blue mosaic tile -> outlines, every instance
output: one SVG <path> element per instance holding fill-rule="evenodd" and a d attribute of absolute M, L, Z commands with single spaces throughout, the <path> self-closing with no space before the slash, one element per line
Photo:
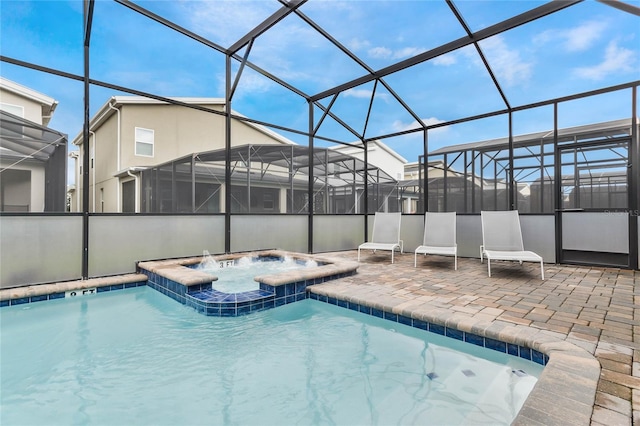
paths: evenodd
<path fill-rule="evenodd" d="M 298 293 L 305 292 L 306 290 L 307 285 L 306 281 L 302 281 L 300 282 L 296 282 L 295 285 L 295 292 Z"/>
<path fill-rule="evenodd" d="M 337 305 L 337 299 L 333 297 L 328 297 L 327 301 L 328 303 L 333 305 Z"/>
<path fill-rule="evenodd" d="M 133 282 L 131 283 L 125 283 L 124 287 L 126 288 L 124 289 L 132 288 L 137 286 L 137 283 Z"/>
<path fill-rule="evenodd" d="M 375 308 L 371 308 L 371 315 L 372 315 L 379 318 L 384 318 L 384 312 L 381 310 Z"/>
<path fill-rule="evenodd" d="M 57 293 L 53 293 L 49 295 L 49 300 L 60 299 L 65 298 L 65 293 L 63 292 L 59 292 Z"/>
<path fill-rule="evenodd" d="M 531 359 L 532 361 L 542 365 L 545 365 L 544 356 L 545 355 L 536 350 L 531 350 Z"/>
<path fill-rule="evenodd" d="M 398 315 L 393 313 L 384 311 L 384 319 L 390 320 L 394 322 L 398 322 Z"/>
<path fill-rule="evenodd" d="M 397 321 L 402 324 L 410 326 L 412 325 L 412 319 L 403 315 L 398 315 L 397 317 Z"/>
<path fill-rule="evenodd" d="M 263 303 L 265 309 L 270 309 L 275 307 L 275 299 L 273 298 L 272 298 L 265 300 Z"/>
<path fill-rule="evenodd" d="M 413 327 L 423 330 L 427 330 L 428 328 L 428 323 L 424 321 L 416 319 L 413 319 L 413 324 L 412 322 Z"/>
<path fill-rule="evenodd" d="M 509 355 L 518 356 L 519 356 L 519 346 L 515 344 L 507 343 L 507 352 Z"/>
<path fill-rule="evenodd" d="M 286 304 L 286 302 L 285 298 L 276 298 L 275 301 L 275 306 L 277 307 L 282 306 Z"/>
<path fill-rule="evenodd" d="M 529 348 L 524 347 L 520 347 L 520 352 L 519 356 L 522 358 L 529 360 L 531 360 L 531 349 Z"/>
<path fill-rule="evenodd" d="M 373 308 L 364 305 L 360 305 L 359 308 L 359 312 L 361 312 L 370 315 L 372 311 Z"/>
<path fill-rule="evenodd" d="M 117 284 L 115 285 L 111 285 L 110 288 L 112 290 L 120 290 L 124 289 L 124 285 L 122 284 Z"/>
<path fill-rule="evenodd" d="M 24 298 L 20 298 L 12 299 L 10 303 L 11 303 L 12 307 L 14 305 L 19 305 L 29 303 L 29 297 L 22 297 Z"/>
<path fill-rule="evenodd" d="M 110 286 L 106 286 L 102 287 L 98 287 L 97 289 L 97 292 L 100 293 L 111 291 L 111 290 Z"/>
<path fill-rule="evenodd" d="M 489 338 L 485 338 L 485 347 L 494 350 L 504 353 L 506 353 L 506 343 L 493 339 Z"/>
<path fill-rule="evenodd" d="M 464 332 L 463 332 L 459 330 L 448 327 L 446 327 L 445 330 L 445 336 L 448 337 L 458 340 L 463 340 L 464 338 Z"/>
<path fill-rule="evenodd" d="M 440 335 L 444 335 L 445 333 L 445 327 L 437 324 L 430 323 L 429 326 L 429 331 Z"/>
<path fill-rule="evenodd" d="M 315 293 L 310 293 L 309 295 L 311 299 L 316 300 L 318 300 L 318 295 Z"/>
<path fill-rule="evenodd" d="M 248 305 L 244 306 L 238 306 L 236 311 L 237 313 L 237 315 L 243 315 L 247 314 L 251 312 L 250 306 Z"/>
<path fill-rule="evenodd" d="M 226 317 L 235 316 L 236 314 L 236 310 L 234 309 L 227 309 L 221 308 L 219 312 L 221 317 Z"/>
<path fill-rule="evenodd" d="M 287 304 L 292 303 L 296 301 L 295 295 L 290 295 L 285 298 L 285 303 Z"/>
<path fill-rule="evenodd" d="M 5 307 L 10 306 L 10 301 L 8 300 L 2 300 L 4 301 L 0 301 L 0 307 Z"/>
<path fill-rule="evenodd" d="M 30 302 L 36 302 L 48 300 L 48 295 L 44 294 L 46 295 L 33 296 L 30 298 Z"/>
<path fill-rule="evenodd" d="M 466 342 L 479 346 L 484 346 L 484 337 L 476 335 L 472 333 L 465 333 L 465 342 Z"/>
<path fill-rule="evenodd" d="M 346 308 L 348 307 L 348 302 L 340 299 L 337 300 L 337 305 L 341 307 Z"/>
<path fill-rule="evenodd" d="M 352 302 L 348 302 L 348 309 L 356 311 L 359 311 L 360 307 L 360 305 L 356 303 Z"/>
<path fill-rule="evenodd" d="M 305 300 L 307 297 L 307 293 L 303 292 L 304 293 L 299 293 L 295 296 L 295 300 L 298 301 Z"/>
<path fill-rule="evenodd" d="M 285 296 L 285 291 L 286 293 L 284 286 L 280 285 L 282 286 L 276 286 L 275 289 L 275 294 L 277 298 Z"/>

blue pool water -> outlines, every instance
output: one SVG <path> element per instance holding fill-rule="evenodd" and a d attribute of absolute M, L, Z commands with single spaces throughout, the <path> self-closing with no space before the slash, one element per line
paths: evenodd
<path fill-rule="evenodd" d="M 85 425 L 212 425 L 216 424 L 259 425 L 328 424 L 349 425 L 436 424 L 440 425 L 485 424 L 510 424 L 543 368 L 532 362 L 314 300 L 306 300 L 240 317 L 205 317 L 146 286 L 95 295 L 0 308 L 0 425 Z"/>
<path fill-rule="evenodd" d="M 226 293 L 239 293 L 257 290 L 259 289 L 259 283 L 253 280 L 256 276 L 274 274 L 311 266 L 318 266 L 314 263 L 305 263 L 289 258 L 265 260 L 257 260 L 246 257 L 238 259 L 232 266 L 226 266 L 226 262 L 218 262 L 214 260 L 204 261 L 196 267 L 219 278 L 211 284 L 214 289 Z"/>

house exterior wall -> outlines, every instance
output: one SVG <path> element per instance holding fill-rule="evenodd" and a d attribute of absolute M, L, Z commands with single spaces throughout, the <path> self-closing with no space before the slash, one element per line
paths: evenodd
<path fill-rule="evenodd" d="M 5 90 L 0 87 L 0 103 L 24 107 L 24 115 L 21 117 L 41 125 L 43 124 L 42 109 L 42 105 L 34 100 L 25 97 L 7 90 Z"/>
<path fill-rule="evenodd" d="M 177 105 L 136 103 L 124 103 L 118 106 L 119 111 L 110 114 L 90 133 L 89 212 L 122 212 L 122 183 L 132 179 L 126 172 L 131 168 L 156 166 L 195 153 L 223 149 L 225 145 L 225 116 Z M 264 132 L 249 124 L 236 120 L 231 120 L 232 146 L 248 144 L 280 144 L 287 143 L 284 138 L 278 139 L 277 135 Z M 136 127 L 154 131 L 153 156 L 136 155 Z M 78 169 L 75 197 L 82 197 L 82 175 Z M 207 104 L 201 106 L 211 109 L 222 111 L 223 105 Z M 78 204 L 82 208 L 81 203 L 71 202 L 71 211 L 78 211 Z M 137 190 L 138 206 L 140 195 L 140 186 L 136 184 Z M 83 155 L 84 146 L 79 148 Z M 118 151 L 118 135 L 120 146 Z"/>
<path fill-rule="evenodd" d="M 33 163 L 24 161 L 16 165 L 12 165 L 12 161 L 7 161 L 3 159 L 0 162 L 0 168 L 11 166 L 11 171 L 27 171 L 29 176 L 25 179 L 18 179 L 7 178 L 3 173 L 2 182 L 2 205 L 10 211 L 15 208 L 20 208 L 20 212 L 24 206 L 28 206 L 28 212 L 44 212 L 45 175 L 43 163 Z"/>

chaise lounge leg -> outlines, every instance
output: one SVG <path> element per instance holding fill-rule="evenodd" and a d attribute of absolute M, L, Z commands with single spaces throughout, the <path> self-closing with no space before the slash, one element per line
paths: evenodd
<path fill-rule="evenodd" d="M 491 277 L 490 259 L 488 257 L 487 261 L 488 260 L 487 266 L 488 264 L 488 276 Z"/>

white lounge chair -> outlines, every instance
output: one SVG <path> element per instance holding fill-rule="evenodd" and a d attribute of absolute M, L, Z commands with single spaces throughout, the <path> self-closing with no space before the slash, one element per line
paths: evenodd
<path fill-rule="evenodd" d="M 394 262 L 394 253 L 396 249 L 400 249 L 401 254 L 403 251 L 403 242 L 400 237 L 401 213 L 386 213 L 376 212 L 374 218 L 374 223 L 371 241 L 361 244 L 358 248 L 358 262 L 360 259 L 360 249 L 369 249 L 374 251 L 379 250 L 390 250 L 392 263 Z"/>
<path fill-rule="evenodd" d="M 416 248 L 414 256 L 414 267 L 417 267 L 417 258 L 418 254 L 430 254 L 454 256 L 454 266 L 457 271 L 457 254 L 456 231 L 456 212 L 426 212 L 424 219 L 424 231 L 422 245 Z"/>
<path fill-rule="evenodd" d="M 531 251 L 525 251 L 523 243 L 518 211 L 513 209 L 512 211 L 482 211 L 481 214 L 483 243 L 480 247 L 480 257 L 482 262 L 485 256 L 488 261 L 488 274 L 491 278 L 491 260 L 496 260 L 517 261 L 521 263 L 525 261 L 534 262 L 539 262 L 543 281 L 544 279 L 543 258 L 537 254 Z"/>

